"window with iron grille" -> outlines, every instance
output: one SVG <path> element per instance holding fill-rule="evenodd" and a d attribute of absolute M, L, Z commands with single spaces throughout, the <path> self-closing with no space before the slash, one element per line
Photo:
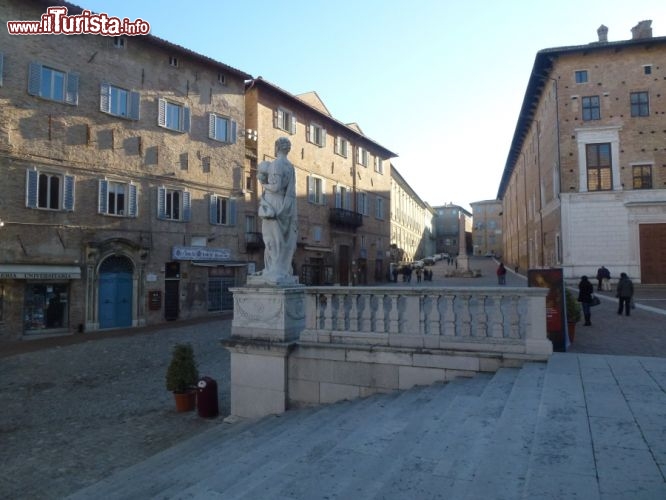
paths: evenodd
<path fill-rule="evenodd" d="M 601 143 L 597 144 L 586 144 L 586 160 L 588 184 L 588 191 L 600 191 L 612 189 L 612 178 L 611 147 L 610 143 Z"/>

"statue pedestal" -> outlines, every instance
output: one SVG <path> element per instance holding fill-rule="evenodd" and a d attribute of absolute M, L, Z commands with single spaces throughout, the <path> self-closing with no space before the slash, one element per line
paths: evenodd
<path fill-rule="evenodd" d="M 304 302 L 304 287 L 275 287 L 267 286 L 257 287 L 250 286 L 231 290 L 234 295 L 234 314 L 231 338 L 221 343 L 231 354 L 231 415 L 241 417 L 256 418 L 270 414 L 278 414 L 286 411 L 288 390 L 287 369 L 288 358 L 305 325 Z"/>

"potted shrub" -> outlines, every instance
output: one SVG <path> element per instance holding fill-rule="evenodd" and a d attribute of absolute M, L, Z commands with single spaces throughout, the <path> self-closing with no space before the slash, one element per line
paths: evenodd
<path fill-rule="evenodd" d="M 581 317 L 581 305 L 570 291 L 566 289 L 565 293 L 566 299 L 566 313 L 568 326 L 569 338 L 571 342 L 574 342 L 575 334 L 575 327 L 576 323 L 580 321 Z"/>
<path fill-rule="evenodd" d="M 172 358 L 166 373 L 166 389 L 173 392 L 177 411 L 190 411 L 194 409 L 196 400 L 196 386 L 198 379 L 198 372 L 191 344 L 176 344 L 173 349 L 172 354 Z"/>

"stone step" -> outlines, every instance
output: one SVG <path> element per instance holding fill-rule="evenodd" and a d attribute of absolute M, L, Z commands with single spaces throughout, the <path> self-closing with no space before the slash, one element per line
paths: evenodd
<path fill-rule="evenodd" d="M 498 500 L 513 500 L 521 497 L 525 484 L 529 462 L 529 457 L 534 439 L 546 368 L 544 363 L 527 363 L 519 372 L 501 415 L 496 425 L 492 439 L 485 448 L 475 467 L 473 479 L 466 484 L 465 495 L 460 498 L 492 498 Z"/>

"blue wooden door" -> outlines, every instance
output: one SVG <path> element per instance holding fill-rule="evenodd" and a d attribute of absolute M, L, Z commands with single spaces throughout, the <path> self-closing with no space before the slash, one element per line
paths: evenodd
<path fill-rule="evenodd" d="M 110 272 L 100 274 L 99 287 L 99 322 L 100 328 L 108 328 L 129 327 L 132 323 L 132 274 L 124 272 Z"/>

